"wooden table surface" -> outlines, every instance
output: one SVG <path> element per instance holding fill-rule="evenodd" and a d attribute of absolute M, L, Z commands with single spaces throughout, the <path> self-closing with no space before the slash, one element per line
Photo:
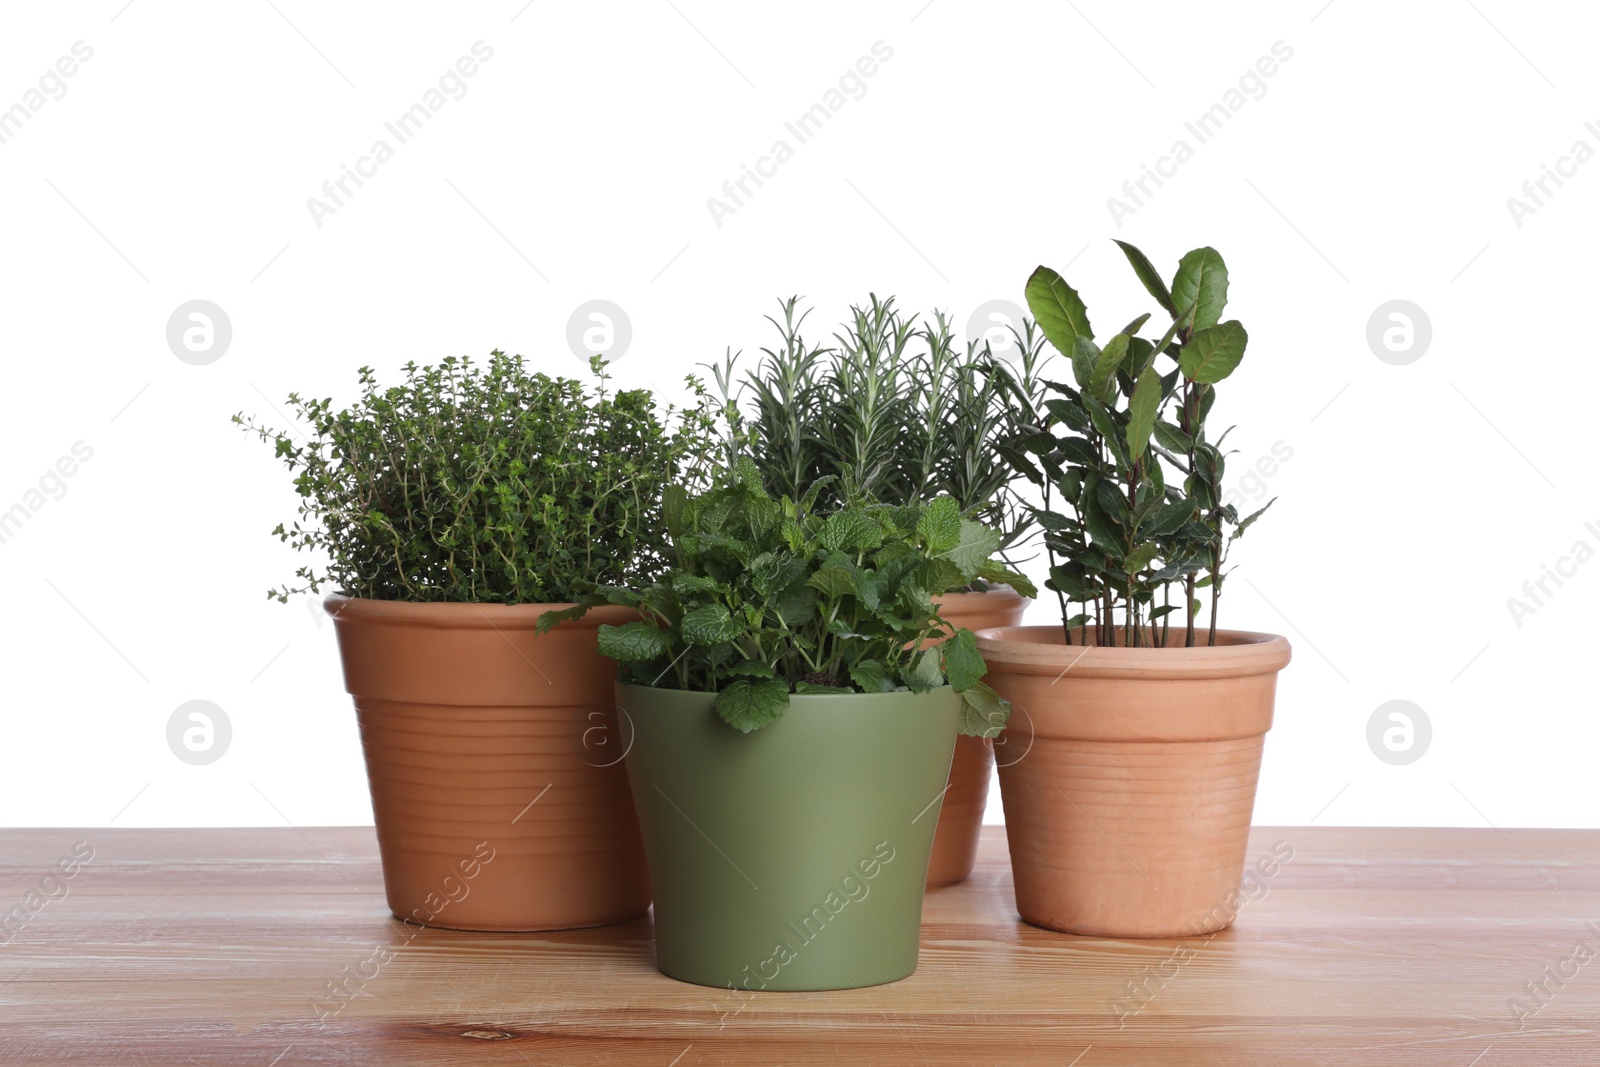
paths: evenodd
<path fill-rule="evenodd" d="M 1025 925 L 1016 917 L 1003 829 L 986 829 L 979 868 L 970 881 L 927 897 L 919 972 L 899 983 L 853 992 L 736 996 L 667 979 L 654 971 L 648 919 L 593 930 L 532 935 L 413 931 L 387 916 L 371 828 L 0 831 L 0 915 L 21 905 L 24 918 L 0 929 L 0 1064 L 641 1064 L 684 1067 L 700 1064 L 1212 1064 L 1600 1065 L 1600 893 L 1600 831 L 1256 828 L 1250 856 L 1293 850 L 1275 874 L 1252 883 L 1237 926 L 1206 940 L 1120 941 L 1065 936 Z M 75 848 L 94 854 L 69 880 L 44 880 Z M 347 1000 L 327 992 L 342 981 Z"/>

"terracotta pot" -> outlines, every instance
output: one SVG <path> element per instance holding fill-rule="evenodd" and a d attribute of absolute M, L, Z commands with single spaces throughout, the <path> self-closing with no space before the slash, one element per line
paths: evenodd
<path fill-rule="evenodd" d="M 1225 928 L 1234 920 L 1265 735 L 1272 722 L 1277 672 L 1290 661 L 1290 645 L 1282 636 L 1219 630 L 1216 647 L 1112 648 L 1064 644 L 1060 627 L 993 628 L 980 634 L 978 644 L 990 668 L 986 681 L 1015 704 L 999 771 L 1019 914 L 1028 922 L 1060 931 L 1109 937 L 1172 937 L 1197 935 Z"/>
<path fill-rule="evenodd" d="M 568 929 L 618 922 L 644 914 L 651 900 L 641 839 L 622 760 L 629 739 L 618 734 L 613 689 L 616 665 L 596 651 L 596 627 L 638 617 L 626 608 L 602 607 L 541 637 L 534 633 L 538 616 L 569 605 L 423 604 L 333 596 L 324 602 L 335 622 L 347 688 L 354 698 L 365 755 L 389 907 L 396 916 L 429 926 L 498 932 Z"/>
<path fill-rule="evenodd" d="M 960 883 L 972 874 L 994 762 L 991 740 L 958 735 L 946 793 L 937 825 L 927 883 L 929 889 Z M 955 627 L 973 630 L 1018 625 L 1029 601 L 1007 586 L 997 586 L 985 592 L 946 593 L 936 598 L 943 617 Z"/>

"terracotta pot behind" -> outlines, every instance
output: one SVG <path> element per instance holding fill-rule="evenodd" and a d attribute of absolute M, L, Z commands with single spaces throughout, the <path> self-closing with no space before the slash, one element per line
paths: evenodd
<path fill-rule="evenodd" d="M 938 819 L 927 883 L 929 889 L 961 882 L 970 875 L 974 865 L 994 760 L 991 740 L 958 735 L 946 793 Z M 1018 625 L 1029 601 L 1007 586 L 997 586 L 985 592 L 948 593 L 936 598 L 943 617 L 955 627 L 976 631 L 985 628 Z"/>
<path fill-rule="evenodd" d="M 568 605 L 421 604 L 334 597 L 324 603 L 335 621 L 347 687 L 354 699 L 365 753 L 389 908 L 399 918 L 452 929 L 522 931 L 576 928 L 621 921 L 641 915 L 650 904 L 650 886 L 622 758 L 627 742 L 618 732 L 613 692 L 615 665 L 596 651 L 596 627 L 638 617 L 624 608 L 600 608 L 541 637 L 533 632 L 539 615 Z"/>
<path fill-rule="evenodd" d="M 1008 757 L 999 769 L 1019 914 L 1029 923 L 1071 933 L 1113 937 L 1186 937 L 1225 928 L 1234 920 L 1264 740 L 1272 721 L 1277 672 L 1290 661 L 1290 644 L 1279 636 L 1219 630 L 1216 647 L 1105 648 L 1063 644 L 1060 627 L 1017 627 L 985 630 L 977 642 L 991 670 L 986 680 L 1016 706 L 1006 732 Z"/>

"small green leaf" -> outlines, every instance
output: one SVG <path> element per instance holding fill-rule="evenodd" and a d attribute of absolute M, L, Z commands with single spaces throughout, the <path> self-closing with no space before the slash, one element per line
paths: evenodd
<path fill-rule="evenodd" d="M 1247 528 L 1263 515 L 1275 502 L 1277 498 L 1275 497 L 1267 504 L 1238 523 L 1231 535 L 1230 540 L 1236 539 L 1242 536 Z"/>
<path fill-rule="evenodd" d="M 829 552 L 870 550 L 882 544 L 882 532 L 878 525 L 860 511 L 839 511 L 829 515 L 817 537 L 818 542 Z"/>
<path fill-rule="evenodd" d="M 1154 428 L 1154 434 L 1158 443 L 1171 451 L 1182 454 L 1187 453 L 1192 444 L 1192 439 L 1176 425 L 1165 420 L 1158 420 Z"/>
<path fill-rule="evenodd" d="M 959 540 L 955 546 L 938 554 L 940 558 L 947 560 L 957 568 L 963 581 L 970 581 L 977 576 L 982 567 L 999 548 L 999 534 L 994 530 L 974 521 L 961 519 L 959 529 Z"/>
<path fill-rule="evenodd" d="M 1056 272 L 1047 267 L 1039 266 L 1030 277 L 1025 288 L 1026 302 L 1045 336 L 1061 353 L 1071 356 L 1077 338 L 1093 336 L 1085 305 L 1078 293 Z"/>
<path fill-rule="evenodd" d="M 1061 398 L 1051 398 L 1045 401 L 1046 410 L 1056 419 L 1070 428 L 1079 432 L 1086 430 L 1090 424 L 1086 414 L 1080 405 L 1070 400 Z"/>
<path fill-rule="evenodd" d="M 1145 569 L 1161 550 L 1156 542 L 1147 542 L 1130 553 L 1123 562 L 1123 571 L 1130 576 L 1136 576 Z"/>
<path fill-rule="evenodd" d="M 1178 346 L 1174 346 L 1173 342 L 1180 331 L 1190 327 L 1195 310 L 1195 305 L 1189 304 L 1181 314 L 1177 316 L 1162 337 L 1154 347 L 1153 354 L 1158 355 L 1172 348 L 1175 359 Z"/>
<path fill-rule="evenodd" d="M 619 625 L 602 624 L 598 628 L 597 647 L 600 655 L 624 663 L 646 663 L 654 661 L 667 654 L 669 647 L 669 637 L 667 632 L 650 623 L 635 621 Z"/>
<path fill-rule="evenodd" d="M 856 691 L 847 687 L 822 684 L 802 680 L 795 684 L 795 693 L 806 695 L 838 695 L 851 694 Z"/>
<path fill-rule="evenodd" d="M 1151 313 L 1144 313 L 1132 321 L 1119 332 L 1124 334 L 1133 335 L 1137 333 L 1151 317 Z"/>
<path fill-rule="evenodd" d="M 728 675 L 755 678 L 764 678 L 769 679 L 777 677 L 775 670 L 770 664 L 756 660 L 745 660 L 727 670 Z"/>
<path fill-rule="evenodd" d="M 1129 406 L 1130 417 L 1127 429 L 1127 439 L 1130 456 L 1137 463 L 1147 447 L 1156 422 L 1162 395 L 1160 376 L 1148 369 L 1139 379 L 1135 387 Z"/>
<path fill-rule="evenodd" d="M 679 573 L 672 576 L 671 581 L 672 590 L 681 596 L 688 596 L 695 593 L 712 592 L 718 588 L 718 584 L 714 579 L 700 575 Z"/>
<path fill-rule="evenodd" d="M 1126 334 L 1117 334 L 1110 339 L 1101 351 L 1096 361 L 1090 383 L 1089 389 L 1103 399 L 1109 399 L 1107 390 L 1127 354 L 1130 337 Z"/>
<path fill-rule="evenodd" d="M 1083 398 L 1083 405 L 1089 414 L 1095 430 L 1100 436 L 1108 441 L 1115 440 L 1117 436 L 1115 424 L 1108 410 L 1098 401 L 1085 394 Z"/>
<path fill-rule="evenodd" d="M 1189 252 L 1182 257 L 1171 287 L 1172 308 L 1195 306 L 1192 326 L 1197 329 L 1208 327 L 1217 323 L 1226 304 L 1228 283 L 1227 269 L 1221 256 L 1214 248 L 1204 247 Z"/>
<path fill-rule="evenodd" d="M 985 563 L 979 572 L 978 578 L 991 583 L 1008 585 L 1021 596 L 1030 599 L 1037 598 L 1037 589 L 1033 582 L 1024 574 L 1007 566 L 999 561 L 992 560 Z"/>
<path fill-rule="evenodd" d="M 1074 378 L 1081 389 L 1088 390 L 1094 374 L 1094 369 L 1100 355 L 1100 348 L 1091 338 L 1084 336 L 1076 339 L 1070 353 Z"/>
<path fill-rule="evenodd" d="M 1123 370 L 1130 378 L 1136 381 L 1154 362 L 1156 353 L 1150 342 L 1142 338 L 1135 337 L 1130 340 L 1128 354 Z"/>
<path fill-rule="evenodd" d="M 1194 514 L 1194 504 L 1185 498 L 1164 505 L 1139 527 L 1138 534 L 1148 537 L 1160 537 L 1176 532 Z"/>
<path fill-rule="evenodd" d="M 536 634 L 542 635 L 551 631 L 564 622 L 580 620 L 590 609 L 591 603 L 580 603 L 568 608 L 554 611 L 547 611 L 540 615 L 536 624 Z M 269 597 L 275 596 L 269 592 Z"/>
<path fill-rule="evenodd" d="M 965 573 L 946 557 L 934 557 L 921 561 L 910 573 L 911 578 L 919 588 L 936 593 L 940 592 L 960 590 L 969 584 L 976 576 Z"/>
<path fill-rule="evenodd" d="M 961 510 L 955 499 L 949 496 L 941 496 L 926 504 L 917 521 L 916 530 L 926 541 L 928 552 L 935 554 L 947 552 L 960 545 L 962 532 Z"/>
<path fill-rule="evenodd" d="M 745 733 L 767 726 L 781 717 L 789 702 L 788 687 L 781 681 L 774 679 L 749 679 L 741 678 L 732 682 L 717 695 L 715 709 L 723 721 Z"/>
<path fill-rule="evenodd" d="M 850 668 L 851 678 L 862 691 L 869 693 L 892 691 L 894 687 L 881 663 L 874 661 L 863 661 Z"/>
<path fill-rule="evenodd" d="M 683 486 L 674 484 L 664 487 L 662 498 L 662 512 L 663 522 L 670 535 L 676 538 L 683 530 L 682 517 L 688 497 L 687 491 Z"/>
<path fill-rule="evenodd" d="M 1079 502 L 1080 515 L 1090 536 L 1096 547 L 1105 552 L 1119 552 L 1122 547 L 1122 534 L 1100 504 L 1097 482 L 1094 492 L 1085 491 Z"/>
<path fill-rule="evenodd" d="M 918 655 L 911 669 L 905 672 L 903 680 L 910 689 L 916 692 L 925 692 L 943 685 L 945 681 L 940 664 L 940 654 L 938 648 L 928 648 Z"/>
<path fill-rule="evenodd" d="M 1114 239 L 1116 244 L 1121 248 L 1140 281 L 1168 314 L 1176 317 L 1177 313 L 1172 295 L 1157 270 L 1141 250 L 1129 243 Z"/>
<path fill-rule="evenodd" d="M 940 646 L 943 654 L 943 667 L 950 684 L 956 691 L 961 692 L 977 684 L 987 672 L 987 668 L 976 646 L 976 639 L 972 631 L 963 628 L 958 630 Z"/>
<path fill-rule="evenodd" d="M 692 646 L 707 647 L 723 644 L 735 640 L 742 631 L 739 621 L 732 618 L 726 606 L 720 603 L 713 603 L 692 610 L 684 614 L 679 628 L 685 642 Z"/>
<path fill-rule="evenodd" d="M 980 682 L 962 691 L 962 709 L 958 730 L 962 735 L 988 738 L 996 738 L 1003 731 L 1009 719 L 1012 707 L 1010 702 L 1002 698 L 986 683 Z"/>
<path fill-rule="evenodd" d="M 855 575 L 849 567 L 844 565 L 828 565 L 818 570 L 807 579 L 807 585 L 820 592 L 829 600 L 836 600 L 842 597 L 855 595 L 858 591 Z"/>
<path fill-rule="evenodd" d="M 1192 381 L 1207 384 L 1213 384 L 1226 378 L 1238 366 L 1245 352 L 1248 338 L 1245 329 L 1238 320 L 1230 320 L 1224 323 L 1196 331 L 1182 353 L 1180 364 L 1183 374 Z"/>

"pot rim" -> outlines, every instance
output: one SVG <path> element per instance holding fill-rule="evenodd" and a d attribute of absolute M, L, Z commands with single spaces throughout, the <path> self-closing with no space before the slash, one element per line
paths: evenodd
<path fill-rule="evenodd" d="M 1282 635 L 1238 630 L 1217 630 L 1218 646 L 1138 648 L 1065 645 L 1059 624 L 987 628 L 976 632 L 978 650 L 991 670 L 1026 675 L 1061 675 L 1069 672 L 1074 678 L 1173 680 L 1228 678 L 1277 673 L 1292 660 L 1291 644 Z"/>
<path fill-rule="evenodd" d="M 944 604 L 953 600 L 969 598 L 974 599 L 1013 600 L 1024 603 L 1032 603 L 1031 599 L 1023 596 L 1007 583 L 993 583 L 990 589 L 981 591 L 968 590 L 950 591 L 934 595 L 931 599 L 937 604 Z"/>
<path fill-rule="evenodd" d="M 797 701 L 806 703 L 832 701 L 848 698 L 853 700 L 887 698 L 924 697 L 950 691 L 952 686 L 946 684 L 920 693 L 907 689 L 876 693 L 854 692 L 848 693 L 810 694 L 790 693 L 789 698 L 791 706 Z M 617 690 L 641 693 L 662 693 L 705 698 L 708 704 L 719 694 L 714 691 L 681 689 L 670 687 L 652 686 L 620 681 L 615 682 Z"/>
<path fill-rule="evenodd" d="M 513 604 L 446 601 L 442 602 L 417 602 L 354 597 L 336 591 L 324 597 L 323 607 L 336 624 L 350 622 L 372 625 L 399 625 L 439 629 L 534 630 L 543 614 L 575 607 L 574 603 L 535 603 Z M 561 622 L 556 629 L 597 629 L 600 624 L 617 624 L 638 619 L 638 612 L 616 604 L 592 607 L 581 619 Z"/>

